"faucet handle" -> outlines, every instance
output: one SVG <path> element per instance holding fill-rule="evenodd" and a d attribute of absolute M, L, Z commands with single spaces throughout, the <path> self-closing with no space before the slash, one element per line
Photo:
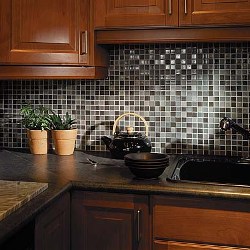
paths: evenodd
<path fill-rule="evenodd" d="M 230 118 L 226 117 L 224 117 L 220 122 L 220 126 L 221 130 L 226 131 L 231 128 L 242 135 L 243 137 L 243 139 L 248 140 L 250 139 L 250 132 L 239 125 Z"/>

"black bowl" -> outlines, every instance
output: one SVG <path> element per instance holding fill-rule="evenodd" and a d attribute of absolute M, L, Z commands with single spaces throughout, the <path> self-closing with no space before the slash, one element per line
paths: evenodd
<path fill-rule="evenodd" d="M 159 153 L 142 152 L 138 153 L 130 153 L 124 156 L 124 159 L 127 160 L 137 162 L 141 162 L 139 163 L 146 162 L 163 162 L 169 159 L 168 155 L 160 153 Z"/>
<path fill-rule="evenodd" d="M 141 160 L 143 161 L 132 160 L 125 158 L 124 161 L 128 163 L 138 164 L 153 165 L 168 163 L 169 163 L 169 158 L 163 159 L 165 160 L 157 161 L 148 161 L 144 160 L 146 161 Z"/>
<path fill-rule="evenodd" d="M 137 178 L 144 179 L 153 179 L 157 178 L 163 173 L 166 168 L 167 167 L 150 168 L 141 168 L 130 166 L 128 166 L 128 167 L 132 174 L 136 176 Z"/>
<path fill-rule="evenodd" d="M 126 161 L 124 161 L 126 166 L 129 166 L 141 168 L 152 168 L 167 167 L 169 165 L 169 161 L 163 162 L 153 163 L 155 162 L 150 163 L 152 162 L 144 162 L 140 163 L 131 161 L 124 160 Z"/>

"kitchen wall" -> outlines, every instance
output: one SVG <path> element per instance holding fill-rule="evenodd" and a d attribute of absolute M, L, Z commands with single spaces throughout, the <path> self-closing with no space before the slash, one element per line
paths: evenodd
<path fill-rule="evenodd" d="M 29 102 L 35 106 L 44 105 L 64 114 L 68 110 L 78 121 L 77 126 L 79 130 L 77 142 L 77 148 L 84 150 L 95 150 L 100 151 L 107 150 L 99 138 L 103 135 L 111 135 L 113 122 L 117 117 L 125 112 L 136 112 L 147 120 L 149 127 L 149 137 L 152 142 L 154 152 L 232 155 L 239 155 L 248 156 L 249 150 L 249 141 L 242 140 L 242 136 L 232 131 L 224 133 L 219 130 L 219 121 L 225 116 L 231 117 L 244 127 L 248 129 L 250 125 L 249 103 L 250 99 L 250 43 L 220 43 L 192 43 L 186 44 L 119 45 L 109 48 L 110 54 L 110 66 L 108 79 L 102 80 L 30 80 L 0 81 L 0 147 L 20 148 L 27 147 L 26 131 L 21 127 L 19 111 L 21 106 L 24 102 Z M 119 126 L 123 130 L 130 122 L 136 131 L 144 133 L 143 123 L 132 117 L 121 119 Z"/>

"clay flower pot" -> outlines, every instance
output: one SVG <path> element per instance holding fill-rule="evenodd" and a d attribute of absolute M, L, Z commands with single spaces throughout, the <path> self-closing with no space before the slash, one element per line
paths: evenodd
<path fill-rule="evenodd" d="M 71 155 L 74 153 L 75 143 L 77 135 L 77 129 L 71 129 L 69 130 L 51 130 L 53 140 L 55 149 L 55 153 L 59 155 Z"/>
<path fill-rule="evenodd" d="M 27 136 L 28 136 L 30 150 L 32 154 L 47 154 L 48 152 L 48 131 L 46 130 L 29 130 L 28 128 L 27 132 Z"/>

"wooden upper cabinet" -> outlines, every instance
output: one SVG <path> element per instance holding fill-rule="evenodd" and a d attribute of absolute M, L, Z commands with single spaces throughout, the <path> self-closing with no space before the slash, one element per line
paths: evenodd
<path fill-rule="evenodd" d="M 1 1 L 1 13 L 3 16 L 3 28 L 5 35 L 6 42 L 0 46 L 5 46 L 0 54 L 0 62 L 6 64 L 42 64 L 84 64 L 88 63 L 88 46 L 89 12 L 89 0 L 6 0 Z"/>
<path fill-rule="evenodd" d="M 211 26 L 230 25 L 250 25 L 250 0 L 180 0 L 179 11 L 179 26 L 192 25 L 190 26 L 199 25 Z"/>
<path fill-rule="evenodd" d="M 170 27 L 193 26 L 201 25 L 206 26 L 242 25 L 250 25 L 250 0 L 106 0 L 104 1 L 94 0 L 94 12 L 95 28 L 133 27 L 145 27 L 159 26 Z"/>
<path fill-rule="evenodd" d="M 148 26 L 178 26 L 178 1 L 158 0 L 108 0 L 102 1 L 98 0 L 94 0 L 95 16 L 95 28 L 112 27 L 125 27 Z"/>

